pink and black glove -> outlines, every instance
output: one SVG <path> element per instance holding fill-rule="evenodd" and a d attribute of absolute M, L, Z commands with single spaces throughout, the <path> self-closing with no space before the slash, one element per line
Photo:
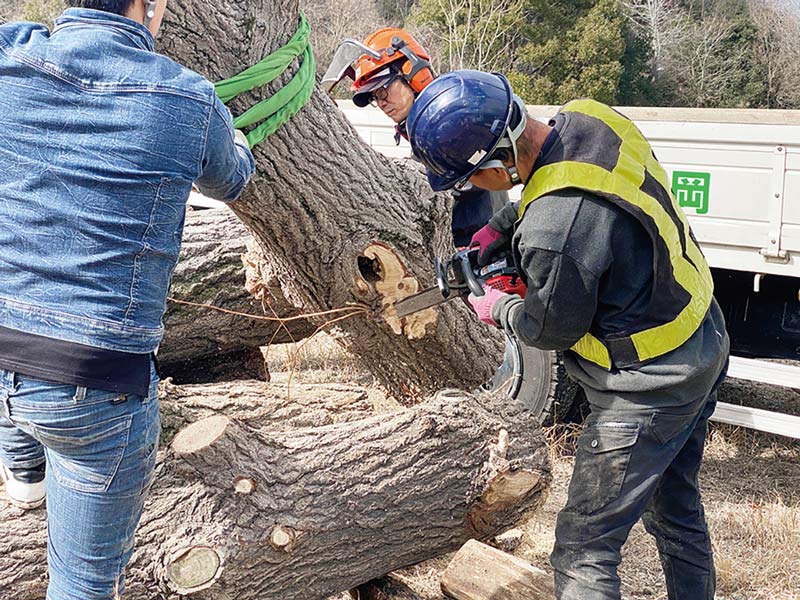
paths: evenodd
<path fill-rule="evenodd" d="M 470 244 L 470 248 L 479 248 L 479 251 L 477 260 L 478 266 L 485 266 L 493 262 L 493 256 L 507 245 L 509 240 L 508 236 L 504 233 L 487 224 L 477 231 L 472 237 Z"/>
<path fill-rule="evenodd" d="M 496 302 L 507 295 L 489 286 L 484 286 L 484 296 L 478 297 L 470 293 L 467 299 L 469 303 L 472 307 L 479 319 L 483 322 L 496 327 L 500 326 L 492 317 L 493 308 Z"/>

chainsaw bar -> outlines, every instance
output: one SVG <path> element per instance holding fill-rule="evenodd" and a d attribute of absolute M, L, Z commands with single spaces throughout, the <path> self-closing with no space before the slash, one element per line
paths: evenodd
<path fill-rule="evenodd" d="M 402 299 L 394 304 L 394 307 L 398 318 L 402 318 L 425 309 L 433 307 L 443 303 L 457 296 L 455 295 L 444 296 L 438 286 L 429 288 L 421 292 Z"/>

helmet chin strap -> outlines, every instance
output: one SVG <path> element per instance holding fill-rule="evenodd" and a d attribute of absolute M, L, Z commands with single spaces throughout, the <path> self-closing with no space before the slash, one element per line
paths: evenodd
<path fill-rule="evenodd" d="M 145 14 L 143 24 L 144 26 L 149 28 L 149 26 L 155 16 L 156 8 L 159 0 L 144 0 L 145 8 Z"/>
<path fill-rule="evenodd" d="M 518 161 L 518 155 L 517 142 L 524 131 L 527 123 L 527 112 L 523 101 L 517 95 L 513 95 L 512 104 L 517 106 L 520 116 L 519 122 L 513 128 L 509 126 L 504 137 L 498 145 L 497 148 L 511 148 L 514 162 L 513 166 L 507 167 L 499 160 L 488 161 L 482 168 L 493 167 L 502 167 L 509 175 L 512 186 L 522 183 L 517 167 Z"/>

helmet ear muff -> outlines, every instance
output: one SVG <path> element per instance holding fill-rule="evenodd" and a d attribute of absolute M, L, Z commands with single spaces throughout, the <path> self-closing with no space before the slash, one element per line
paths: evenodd
<path fill-rule="evenodd" d="M 411 86 L 415 93 L 419 93 L 435 79 L 432 71 L 429 67 L 422 68 L 409 78 L 407 75 L 406 80 L 410 86 Z"/>
<path fill-rule="evenodd" d="M 401 69 L 404 78 L 416 93 L 421 92 L 434 78 L 429 61 L 419 56 L 411 50 L 403 39 L 398 36 L 393 36 L 391 48 L 387 50 L 387 54 L 398 52 L 403 55 L 406 59 Z"/>

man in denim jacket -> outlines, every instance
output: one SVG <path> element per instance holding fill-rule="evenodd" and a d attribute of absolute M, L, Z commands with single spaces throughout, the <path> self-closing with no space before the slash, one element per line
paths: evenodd
<path fill-rule="evenodd" d="M 116 598 L 123 592 L 123 572 L 133 550 L 133 536 L 152 477 L 159 435 L 157 378 L 152 357 L 162 337 L 166 294 L 179 252 L 187 200 L 193 181 L 205 195 L 229 202 L 238 198 L 256 167 L 248 147 L 208 80 L 153 51 L 166 0 L 68 0 L 69 7 L 57 21 L 53 32 L 33 22 L 0 25 L 0 282 L 0 462 L 10 502 L 29 509 L 42 503 L 46 486 L 48 521 L 49 600 L 87 600 Z"/>

